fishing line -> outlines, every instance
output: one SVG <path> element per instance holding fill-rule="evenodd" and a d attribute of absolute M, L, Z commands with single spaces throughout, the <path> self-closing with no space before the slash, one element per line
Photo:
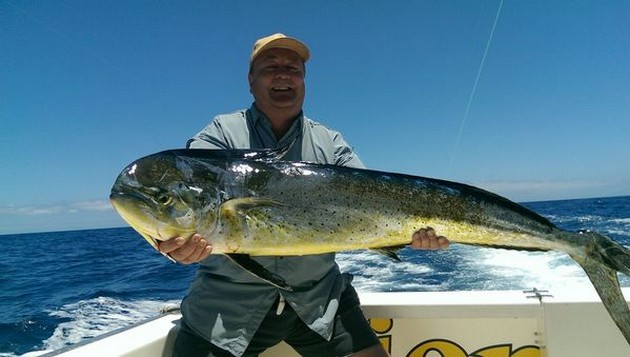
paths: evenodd
<path fill-rule="evenodd" d="M 478 84 L 489 50 L 493 37 L 501 12 L 503 5 L 503 0 L 501 0 L 495 17 L 494 21 L 485 49 L 480 65 L 478 69 L 474 83 L 470 94 L 468 100 L 465 110 L 464 115 L 459 127 L 454 147 L 452 151 L 450 159 L 448 168 L 448 172 L 450 172 L 454 161 L 455 156 L 460 144 L 464 128 L 468 120 L 470 108 L 476 92 Z"/>

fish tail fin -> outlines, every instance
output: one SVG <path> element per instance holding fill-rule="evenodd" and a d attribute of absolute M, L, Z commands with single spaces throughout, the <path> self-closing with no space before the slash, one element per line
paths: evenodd
<path fill-rule="evenodd" d="M 592 232 L 581 232 L 581 234 L 587 234 L 590 238 L 588 246 L 586 248 L 586 255 L 581 257 L 572 256 L 581 266 L 584 270 L 593 284 L 605 307 L 629 344 L 630 344 L 630 309 L 621 291 L 617 275 L 617 272 L 621 272 L 630 276 L 630 250 L 608 238 L 600 234 Z"/>
<path fill-rule="evenodd" d="M 609 267 L 626 275 L 630 276 L 630 250 L 622 245 L 603 235 L 594 232 L 584 231 L 580 233 L 590 237 L 590 243 L 587 249 L 587 256 L 601 261 Z"/>

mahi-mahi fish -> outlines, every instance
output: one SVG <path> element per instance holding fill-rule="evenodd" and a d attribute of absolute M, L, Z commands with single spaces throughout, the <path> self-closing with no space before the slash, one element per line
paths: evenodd
<path fill-rule="evenodd" d="M 630 250 L 601 234 L 589 231 L 570 232 L 560 229 L 545 218 L 518 204 L 490 192 L 465 184 L 423 177 L 322 164 L 283 161 L 278 158 L 283 154 L 273 151 L 179 149 L 165 151 L 144 157 L 132 163 L 121 172 L 112 189 L 110 199 L 120 215 L 157 250 L 158 242 L 177 237 L 189 238 L 197 232 L 212 242 L 212 254 L 224 254 L 253 274 L 283 289 L 291 289 L 282 278 L 264 269 L 248 256 L 289 256 L 317 254 L 360 249 L 372 249 L 396 258 L 396 250 L 410 243 L 413 232 L 423 227 L 433 227 L 438 234 L 448 237 L 451 242 L 498 248 L 541 251 L 556 250 L 565 252 L 583 268 L 612 318 L 630 345 L 630 311 L 619 286 L 617 271 L 630 276 Z"/>

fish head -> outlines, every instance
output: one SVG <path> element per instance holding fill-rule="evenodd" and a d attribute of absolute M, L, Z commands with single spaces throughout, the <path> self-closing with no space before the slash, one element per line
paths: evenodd
<path fill-rule="evenodd" d="M 125 221 L 145 238 L 154 248 L 158 250 L 158 241 L 163 241 L 178 237 L 183 237 L 187 239 L 199 230 L 199 221 L 202 214 L 206 222 L 214 222 L 214 207 L 218 206 L 218 198 L 210 190 L 199 187 L 199 177 L 195 177 L 194 169 L 182 162 L 183 159 L 174 153 L 165 152 L 152 155 L 139 159 L 126 167 L 117 178 L 111 190 L 110 199 L 114 207 Z"/>

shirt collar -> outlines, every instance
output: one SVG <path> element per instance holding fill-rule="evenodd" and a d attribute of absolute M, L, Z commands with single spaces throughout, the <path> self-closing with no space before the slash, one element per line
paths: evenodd
<path fill-rule="evenodd" d="M 302 133 L 302 127 L 304 119 L 303 111 L 302 110 L 296 118 L 295 118 L 288 131 L 278 142 L 279 147 L 290 144 Z M 250 119 L 252 123 L 255 130 L 266 130 L 272 134 L 270 121 L 268 117 L 261 111 L 257 107 L 255 102 L 251 104 L 250 110 L 251 114 Z"/>

